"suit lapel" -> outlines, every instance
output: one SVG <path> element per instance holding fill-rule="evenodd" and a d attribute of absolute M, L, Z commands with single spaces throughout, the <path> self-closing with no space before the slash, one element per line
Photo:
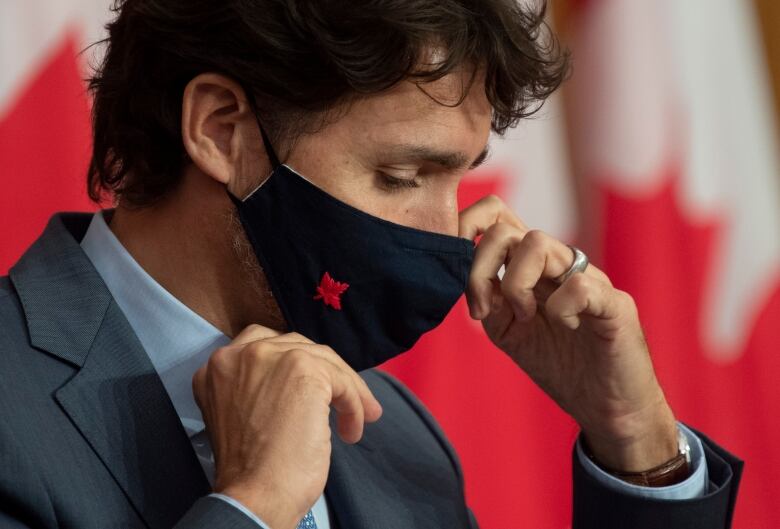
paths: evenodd
<path fill-rule="evenodd" d="M 56 392 L 56 399 L 101 459 L 148 525 L 153 528 L 170 528 L 189 508 L 197 498 L 209 492 L 209 485 L 165 390 L 150 361 L 130 329 L 117 305 L 112 302 L 83 367 L 71 380 Z"/>
<path fill-rule="evenodd" d="M 181 517 L 197 498 L 209 492 L 209 485 L 165 390 L 148 357 L 124 316 L 77 242 L 86 229 L 91 215 L 59 215 L 52 218 L 44 233 L 12 270 L 10 275 L 24 308 L 33 345 L 77 366 L 78 372 L 55 393 L 56 400 L 104 464 L 150 528 L 170 528 Z"/>

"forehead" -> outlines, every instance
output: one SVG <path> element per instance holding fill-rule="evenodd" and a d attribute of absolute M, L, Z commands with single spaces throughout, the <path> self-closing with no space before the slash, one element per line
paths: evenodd
<path fill-rule="evenodd" d="M 368 148 L 372 145 L 389 147 L 395 144 L 411 144 L 436 148 L 447 148 L 477 155 L 485 146 L 489 138 L 492 110 L 485 94 L 483 78 L 478 75 L 472 80 L 472 72 L 455 72 L 435 81 L 421 84 L 406 80 L 381 93 L 363 97 L 353 102 L 346 114 L 338 121 L 354 142 Z"/>

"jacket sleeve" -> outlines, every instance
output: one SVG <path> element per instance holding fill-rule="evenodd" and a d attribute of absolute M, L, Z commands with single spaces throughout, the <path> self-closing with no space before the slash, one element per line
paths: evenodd
<path fill-rule="evenodd" d="M 473 512 L 470 508 L 468 508 L 469 522 L 470 526 L 469 524 L 470 529 L 479 529 L 478 521 L 477 520 Z"/>
<path fill-rule="evenodd" d="M 616 491 L 602 485 L 584 468 L 575 451 L 573 458 L 574 497 L 573 506 L 573 529 L 622 529 L 628 527 L 635 529 L 656 529 L 660 527 L 667 529 L 730 529 L 740 479 L 744 463 L 714 443 L 700 432 L 696 432 L 703 443 L 709 478 L 708 490 L 702 497 L 688 500 L 661 500 L 644 498 Z"/>

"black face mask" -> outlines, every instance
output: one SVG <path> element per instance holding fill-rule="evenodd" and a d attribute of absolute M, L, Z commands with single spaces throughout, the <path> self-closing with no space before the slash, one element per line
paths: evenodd
<path fill-rule="evenodd" d="M 373 367 L 411 348 L 421 335 L 437 326 L 445 317 L 464 291 L 474 255 L 474 243 L 466 239 L 424 231 L 392 223 L 370 215 L 340 201 L 319 188 L 278 160 L 261 126 L 265 145 L 274 172 L 243 201 L 230 195 L 236 207 L 242 224 L 290 330 L 333 348 L 355 371 Z"/>

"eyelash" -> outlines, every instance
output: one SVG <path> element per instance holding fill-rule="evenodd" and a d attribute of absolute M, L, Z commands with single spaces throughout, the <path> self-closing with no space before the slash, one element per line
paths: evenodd
<path fill-rule="evenodd" d="M 394 177 L 379 170 L 377 173 L 382 181 L 383 186 L 388 190 L 393 191 L 398 191 L 402 189 L 417 188 L 421 186 L 416 179 L 407 179 Z"/>

